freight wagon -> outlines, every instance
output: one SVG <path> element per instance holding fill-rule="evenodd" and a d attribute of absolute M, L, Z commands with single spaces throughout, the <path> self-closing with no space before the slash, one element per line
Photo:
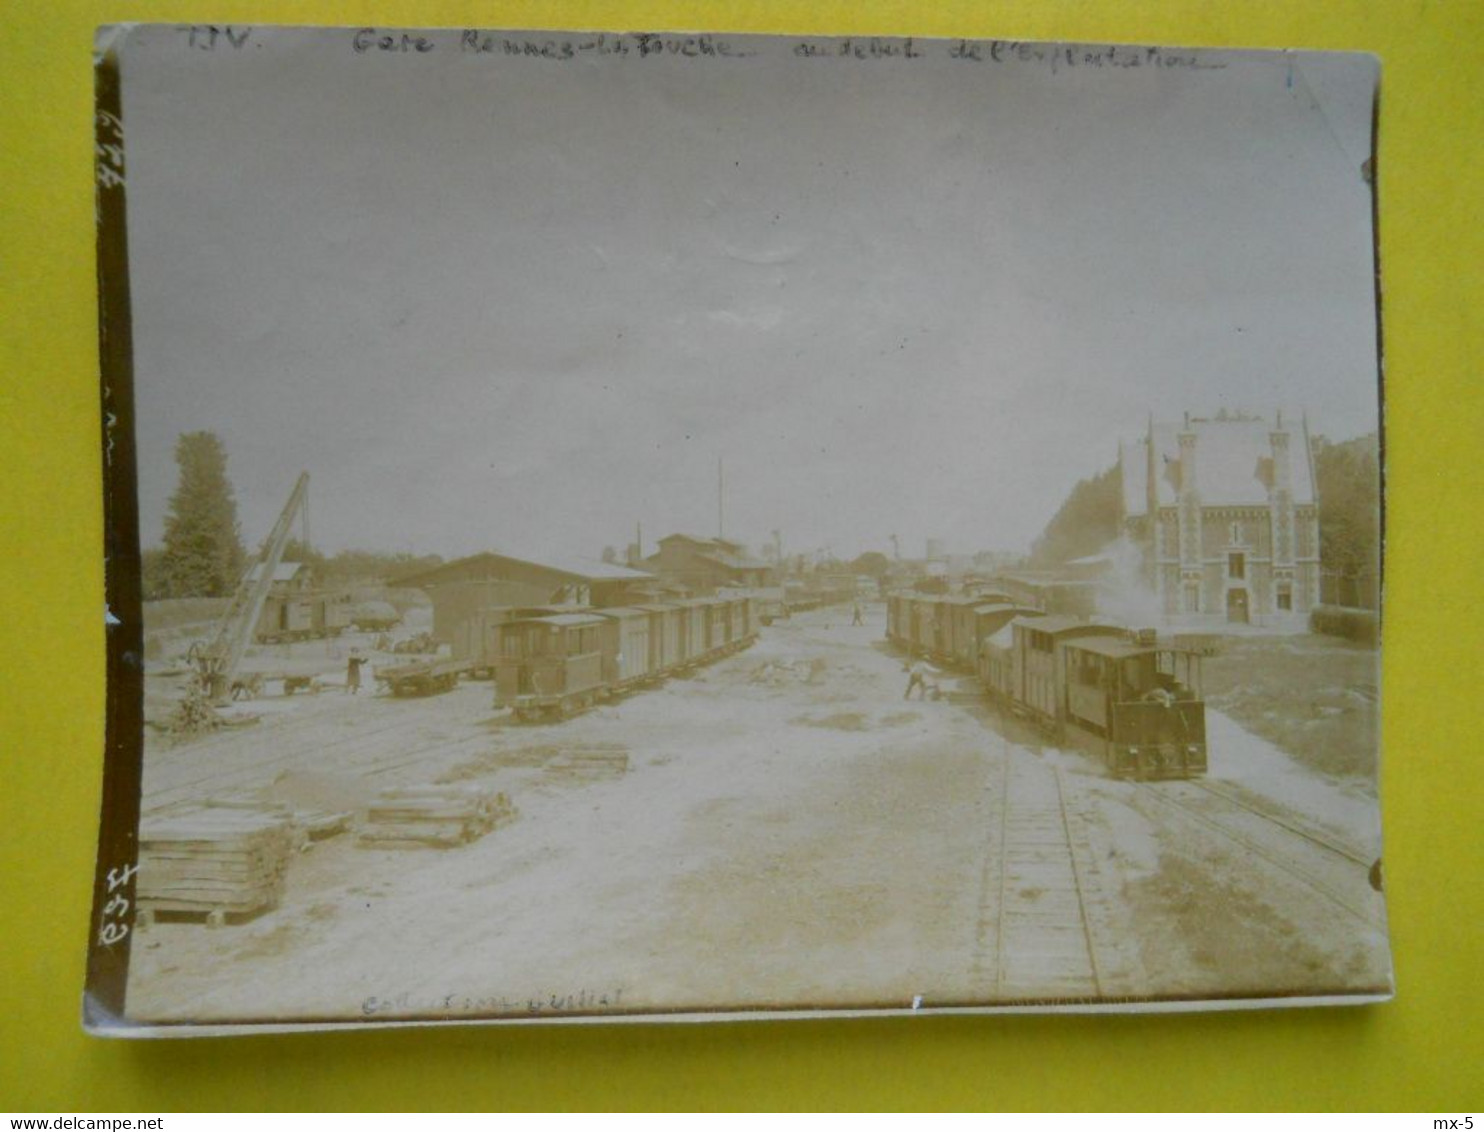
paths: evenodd
<path fill-rule="evenodd" d="M 619 693 L 727 656 L 751 643 L 756 637 L 757 616 L 751 598 L 710 598 L 618 608 L 523 612 L 499 625 L 499 653 L 496 663 L 496 707 L 510 707 L 519 719 L 528 721 L 564 718 Z"/>
<path fill-rule="evenodd" d="M 265 600 L 254 631 L 254 642 L 261 644 L 280 643 L 339 636 L 351 623 L 352 600 L 350 594 L 325 591 L 301 591 L 282 594 L 270 593 Z"/>

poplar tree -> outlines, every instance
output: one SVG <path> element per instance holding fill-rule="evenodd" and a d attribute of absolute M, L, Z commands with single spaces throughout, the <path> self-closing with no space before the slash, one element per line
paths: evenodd
<path fill-rule="evenodd" d="M 179 480 L 166 517 L 162 571 L 166 591 L 170 597 L 224 597 L 233 593 L 239 580 L 244 558 L 233 490 L 226 473 L 226 452 L 217 434 L 205 431 L 180 434 L 174 454 L 180 469 Z"/>

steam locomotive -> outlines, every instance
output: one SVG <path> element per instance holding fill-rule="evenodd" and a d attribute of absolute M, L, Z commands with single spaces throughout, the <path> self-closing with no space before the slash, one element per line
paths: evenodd
<path fill-rule="evenodd" d="M 967 597 L 894 594 L 888 600 L 888 638 L 909 652 L 973 672 L 991 697 L 1048 732 L 1056 742 L 1077 746 L 1102 759 L 1115 776 L 1142 779 L 1196 778 L 1208 769 L 1200 653 L 1160 642 L 1152 630 L 1131 631 L 1114 625 L 1049 614 L 1015 604 L 1003 593 L 985 593 Z"/>

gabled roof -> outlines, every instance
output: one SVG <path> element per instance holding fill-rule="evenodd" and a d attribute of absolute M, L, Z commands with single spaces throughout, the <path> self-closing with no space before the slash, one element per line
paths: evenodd
<path fill-rule="evenodd" d="M 743 544 L 719 537 L 713 538 L 701 538 L 681 533 L 675 533 L 656 540 L 659 545 L 678 541 L 687 543 L 698 549 L 704 556 L 712 557 L 726 565 L 735 565 L 729 559 L 745 564 L 745 568 L 768 568 L 771 564 L 742 555 Z"/>
<path fill-rule="evenodd" d="M 1121 627 L 1107 624 L 1082 621 L 1076 618 L 1064 616 L 1018 617 L 1012 624 L 1058 637 L 1113 635 L 1125 634 L 1126 630 Z"/>
<path fill-rule="evenodd" d="M 272 582 L 290 581 L 297 577 L 301 572 L 308 569 L 307 564 L 300 562 L 281 562 L 273 569 Z M 246 576 L 249 581 L 255 581 L 261 577 L 263 564 L 260 560 L 250 568 Z"/>
<path fill-rule="evenodd" d="M 493 552 L 483 552 L 444 563 L 431 569 L 393 580 L 393 586 L 420 587 L 438 583 L 463 572 L 473 565 L 484 563 L 493 569 L 506 562 L 542 569 L 574 581 L 654 581 L 654 575 L 627 567 L 577 556 L 548 556 L 542 559 L 524 558 Z"/>
<path fill-rule="evenodd" d="M 1013 603 L 999 602 L 993 602 L 985 604 L 978 605 L 973 608 L 973 612 L 976 616 L 997 613 L 1013 612 L 1016 617 L 1044 617 L 1043 611 Z"/>
<path fill-rule="evenodd" d="M 717 551 L 700 553 L 698 557 L 717 564 L 729 569 L 744 570 L 764 570 L 771 569 L 771 564 L 759 559 Z"/>
<path fill-rule="evenodd" d="M 1204 506 L 1261 506 L 1269 504 L 1273 474 L 1272 423 L 1257 416 L 1225 419 L 1190 419 L 1188 428 L 1195 436 L 1195 471 L 1199 498 Z M 1154 423 L 1147 437 L 1119 445 L 1124 514 L 1134 516 L 1147 513 L 1149 476 L 1152 470 L 1157 506 L 1174 506 L 1178 501 L 1181 474 L 1179 437 L 1186 425 L 1174 423 Z M 1316 500 L 1306 428 L 1284 425 L 1289 437 L 1290 486 L 1295 505 L 1313 504 Z M 1154 450 L 1150 469 L 1150 444 Z"/>
<path fill-rule="evenodd" d="M 606 624 L 605 619 L 592 613 L 566 613 L 521 619 L 521 623 L 537 623 L 560 627 L 575 627 Z"/>
<path fill-rule="evenodd" d="M 594 610 L 595 614 L 599 616 L 619 619 L 641 617 L 647 617 L 651 610 L 641 606 L 623 606 L 619 607 L 606 607 Z"/>

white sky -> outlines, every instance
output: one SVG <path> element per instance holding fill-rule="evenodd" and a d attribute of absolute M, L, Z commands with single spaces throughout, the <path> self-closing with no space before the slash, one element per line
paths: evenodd
<path fill-rule="evenodd" d="M 1377 406 L 1370 197 L 1359 170 L 1369 153 L 1375 63 L 1366 56 L 1203 54 L 1218 70 L 951 60 L 947 44 L 918 41 L 918 59 L 798 58 L 794 40 L 732 40 L 750 59 L 594 57 L 569 62 L 459 53 L 457 32 L 436 33 L 426 55 L 356 55 L 349 32 L 253 32 L 246 47 L 200 51 L 172 27 L 132 32 L 123 58 L 143 542 L 157 543 L 176 475 L 173 442 L 182 430 L 213 429 L 224 438 L 246 541 L 265 535 L 300 469 L 310 471 L 312 538 L 325 549 L 587 554 L 676 531 L 716 533 L 716 459 L 726 459 L 726 534 L 757 548 L 779 527 L 788 551 L 888 549 L 893 532 L 910 555 L 937 536 L 954 552 L 1026 548 L 1075 482 L 1113 463 L 1119 438 L 1187 410 L 1307 408 L 1313 430 L 1340 439 L 1375 429 Z"/>

